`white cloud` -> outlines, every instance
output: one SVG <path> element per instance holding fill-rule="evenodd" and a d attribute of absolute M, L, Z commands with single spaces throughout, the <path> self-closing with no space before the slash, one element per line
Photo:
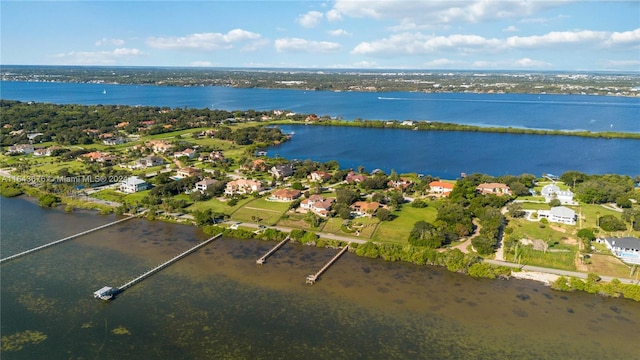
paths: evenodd
<path fill-rule="evenodd" d="M 343 16 L 359 18 L 365 17 L 377 19 L 392 19 L 405 24 L 449 24 L 457 21 L 472 22 L 472 23 L 497 19 L 518 18 L 534 14 L 542 9 L 558 6 L 567 1 L 539 1 L 517 0 L 506 1 L 484 0 L 458 1 L 436 0 L 422 1 L 386 0 L 367 1 L 337 0 L 334 5 L 331 17 L 337 19 Z"/>
<path fill-rule="evenodd" d="M 424 67 L 432 68 L 445 67 L 453 65 L 460 64 L 461 62 L 456 60 L 452 60 L 444 58 L 439 58 L 441 59 L 435 59 L 424 63 Z"/>
<path fill-rule="evenodd" d="M 610 38 L 609 43 L 613 45 L 621 44 L 625 45 L 627 44 L 631 44 L 635 43 L 635 45 L 640 45 L 640 28 L 634 30 L 630 31 L 622 32 L 616 32 L 612 33 Z"/>
<path fill-rule="evenodd" d="M 133 48 L 118 48 L 111 51 L 85 52 L 72 52 L 56 54 L 52 56 L 58 64 L 79 65 L 109 65 L 118 64 L 120 60 L 146 55 L 143 51 Z"/>
<path fill-rule="evenodd" d="M 312 28 L 318 25 L 323 18 L 323 13 L 316 11 L 310 11 L 305 14 L 303 14 L 298 17 L 296 21 L 302 26 L 308 28 Z"/>
<path fill-rule="evenodd" d="M 424 35 L 420 33 L 402 33 L 393 35 L 388 38 L 371 42 L 363 42 L 357 45 L 352 51 L 353 54 L 382 54 L 393 55 L 394 53 L 415 54 L 423 54 L 437 51 L 452 50 L 470 52 L 480 50 L 491 51 L 500 45 L 500 40 L 496 39 L 489 39 L 476 35 L 460 35 L 460 34 L 445 36 Z"/>
<path fill-rule="evenodd" d="M 591 42 L 601 42 L 609 37 L 608 32 L 583 30 L 584 31 L 574 31 L 552 32 L 542 35 L 538 35 L 523 37 L 516 36 L 506 39 L 506 46 L 513 47 L 523 48 L 527 47 L 532 48 L 560 44 Z"/>
<path fill-rule="evenodd" d="M 327 32 L 332 36 L 337 36 L 335 37 L 342 36 L 351 36 L 352 34 L 343 29 L 338 29 L 334 30 L 331 30 Z"/>
<path fill-rule="evenodd" d="M 120 46 L 124 45 L 125 41 L 121 39 L 112 39 L 104 37 L 103 38 L 97 41 L 96 41 L 95 45 L 97 46 L 110 45 L 116 46 Z"/>
<path fill-rule="evenodd" d="M 233 47 L 233 43 L 247 41 L 256 41 L 261 39 L 261 35 L 259 34 L 240 29 L 233 29 L 225 34 L 221 33 L 196 33 L 181 37 L 152 37 L 147 40 L 148 45 L 155 48 L 172 50 L 173 49 L 182 49 L 208 51 L 222 49 L 228 49 Z"/>
<path fill-rule="evenodd" d="M 196 67 L 210 67 L 213 65 L 212 62 L 208 61 L 194 61 L 189 64 L 189 66 Z"/>
<path fill-rule="evenodd" d="M 318 53 L 333 53 L 339 51 L 341 48 L 340 44 L 334 42 L 318 41 L 314 41 L 298 38 L 283 38 L 275 40 L 275 47 L 278 52 L 295 52 Z"/>
<path fill-rule="evenodd" d="M 538 60 L 534 60 L 527 58 L 521 58 L 523 59 L 509 60 L 487 61 L 474 61 L 471 66 L 478 69 L 536 69 L 549 68 L 553 65 L 550 63 Z"/>
<path fill-rule="evenodd" d="M 636 59 L 634 60 L 610 60 L 605 63 L 606 68 L 628 68 L 635 71 L 640 71 L 640 59 Z"/>
<path fill-rule="evenodd" d="M 522 36 L 513 36 L 505 38 L 486 38 L 479 35 L 469 34 L 455 34 L 444 36 L 425 35 L 419 32 L 406 32 L 395 34 L 383 39 L 359 43 L 350 53 L 357 55 L 372 55 L 389 56 L 403 54 L 407 55 L 431 54 L 446 51 L 464 54 L 481 52 L 488 53 L 493 53 L 510 50 L 527 49 L 541 49 L 563 45 L 563 50 L 576 49 L 577 46 L 594 48 L 618 46 L 627 48 L 634 45 L 640 47 L 640 29 L 626 32 L 611 32 L 586 30 L 551 32 L 542 35 Z"/>
<path fill-rule="evenodd" d="M 331 11 L 326 12 L 326 16 L 327 20 L 331 22 L 336 21 L 342 20 L 342 17 L 339 11 L 334 9 L 330 10 Z"/>
<path fill-rule="evenodd" d="M 502 30 L 504 32 L 518 32 L 519 30 L 516 26 L 512 25 L 507 27 Z"/>

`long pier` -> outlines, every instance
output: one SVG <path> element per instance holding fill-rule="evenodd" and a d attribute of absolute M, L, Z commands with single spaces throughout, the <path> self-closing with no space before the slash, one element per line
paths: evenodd
<path fill-rule="evenodd" d="M 349 244 L 348 244 L 337 254 L 315 274 L 308 275 L 306 279 L 306 283 L 309 284 L 313 284 L 317 281 L 321 274 L 329 268 L 342 254 L 348 250 L 349 246 Z"/>
<path fill-rule="evenodd" d="M 205 246 L 222 235 L 222 232 L 189 249 L 181 253 L 135 278 L 117 288 L 113 289 L 114 288 L 105 287 L 101 290 L 107 289 L 107 296 L 102 298 L 106 300 L 111 299 L 113 296 L 122 292 L 128 288 L 140 282 L 148 277 L 165 268 L 186 256 Z M 98 293 L 100 290 L 95 293 L 96 297 L 100 297 Z"/>
<path fill-rule="evenodd" d="M 287 236 L 285 239 L 276 245 L 268 252 L 260 258 L 256 260 L 256 263 L 260 265 L 264 264 L 267 258 L 280 248 L 280 247 L 290 239 L 290 236 Z"/>
<path fill-rule="evenodd" d="M 131 216 L 126 218 L 115 221 L 83 232 L 43 245 L 36 247 L 8 257 L 0 259 L 0 263 L 14 259 L 37 251 L 53 246 L 72 239 L 91 233 L 122 222 L 129 220 L 137 216 Z"/>

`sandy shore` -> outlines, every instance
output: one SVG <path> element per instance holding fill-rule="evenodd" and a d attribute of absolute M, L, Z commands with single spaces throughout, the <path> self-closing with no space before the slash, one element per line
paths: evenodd
<path fill-rule="evenodd" d="M 532 280 L 544 283 L 545 285 L 549 286 L 555 281 L 559 278 L 559 275 L 552 274 L 532 271 L 524 271 L 516 272 L 512 271 L 511 277 L 519 279 Z"/>

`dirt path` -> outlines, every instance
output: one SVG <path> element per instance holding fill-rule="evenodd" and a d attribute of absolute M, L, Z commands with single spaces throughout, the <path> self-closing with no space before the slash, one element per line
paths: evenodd
<path fill-rule="evenodd" d="M 462 252 L 465 253 L 470 253 L 467 249 L 468 247 L 471 243 L 472 239 L 479 235 L 481 228 L 480 224 L 478 222 L 474 217 L 473 222 L 474 226 L 475 224 L 475 230 L 473 234 L 467 238 L 464 242 L 453 247 L 453 248 L 458 249 Z"/>

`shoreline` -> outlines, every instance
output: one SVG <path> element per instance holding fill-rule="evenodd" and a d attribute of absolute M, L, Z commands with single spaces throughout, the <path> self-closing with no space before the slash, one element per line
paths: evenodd
<path fill-rule="evenodd" d="M 480 257 L 481 261 L 476 264 L 484 264 L 491 267 L 495 270 L 499 270 L 506 267 L 515 268 L 514 270 L 510 270 L 508 274 L 499 274 L 479 276 L 472 275 L 468 272 L 454 271 L 443 264 L 419 264 L 412 262 L 408 262 L 419 266 L 427 265 L 432 266 L 443 267 L 449 271 L 458 273 L 475 278 L 480 277 L 488 278 L 492 280 L 503 279 L 531 280 L 542 284 L 558 291 L 574 291 L 577 289 L 562 289 L 554 286 L 562 276 L 568 280 L 575 278 L 579 280 L 584 279 L 588 279 L 588 274 L 576 272 L 560 271 L 570 275 L 558 275 L 556 269 L 535 267 L 535 270 L 528 270 L 516 264 L 503 261 L 488 260 Z M 303 243 L 292 239 L 293 242 L 297 242 L 301 245 L 335 249 L 344 243 L 350 244 L 349 251 L 360 257 L 370 257 L 365 255 L 361 255 L 356 252 L 358 245 L 372 244 L 376 246 L 379 244 L 369 241 L 365 242 L 334 239 L 330 239 L 319 237 L 317 242 L 307 243 Z M 226 231 L 221 235 L 238 241 L 247 240 L 267 241 L 277 243 L 282 239 L 275 239 L 251 237 L 247 238 L 237 237 L 232 234 L 237 231 L 226 228 L 222 228 Z M 191 222 L 167 219 L 160 217 L 156 217 L 153 221 L 160 221 L 173 224 L 190 226 L 199 229 L 208 234 L 207 227 L 202 228 L 197 226 Z M 632 279 L 626 279 L 612 278 L 606 276 L 598 279 L 609 285 L 614 279 L 623 284 L 640 287 L 640 282 Z M 595 294 L 610 297 L 621 297 L 631 300 L 640 301 L 639 299 L 624 297 L 621 293 L 607 294 L 601 291 Z M 18 197 L 30 202 L 37 204 L 37 199 L 26 193 L 18 196 Z M 54 207 L 57 211 L 70 212 L 62 208 L 65 204 L 63 203 Z M 95 211 L 98 213 L 101 211 L 94 208 L 77 208 L 80 210 Z M 288 235 L 284 228 L 279 227 L 278 232 Z M 386 259 L 382 256 L 379 256 L 382 261 L 396 261 Z M 145 220 L 152 222 L 151 220 L 145 218 Z M 572 276 L 580 274 L 584 276 Z M 215 225 L 211 227 L 220 228 Z M 351 247 L 355 242 L 356 246 Z M 398 260 L 402 262 L 407 262 L 403 260 Z M 547 269 L 550 271 L 543 271 Z"/>

